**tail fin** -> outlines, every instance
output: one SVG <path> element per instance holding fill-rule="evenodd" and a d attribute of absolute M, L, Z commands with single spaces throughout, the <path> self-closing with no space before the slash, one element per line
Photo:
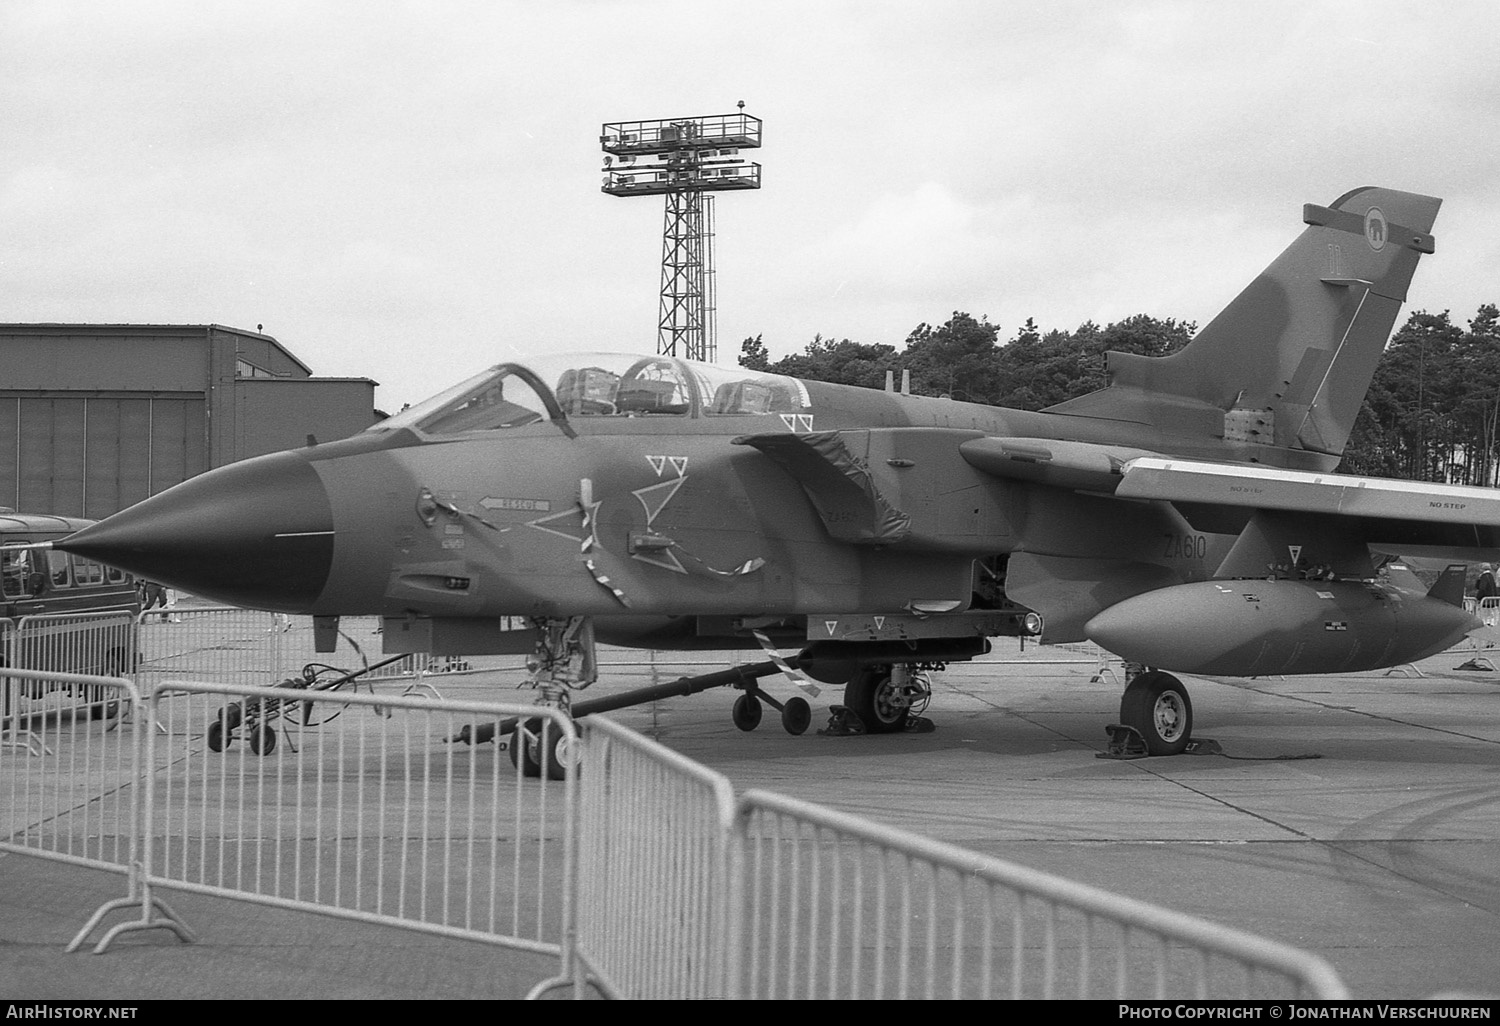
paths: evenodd
<path fill-rule="evenodd" d="M 1421 254 L 1433 252 L 1432 229 L 1440 199 L 1369 186 L 1349 192 L 1327 207 L 1306 204 L 1302 218 L 1309 227 L 1181 351 L 1161 359 L 1116 352 L 1107 353 L 1110 387 L 1050 408 L 1047 412 L 1143 422 L 1180 430 L 1191 425 L 1215 435 L 1219 412 L 1225 441 L 1311 451 L 1336 457 L 1342 453 Z M 1286 462 L 1268 450 L 1255 454 L 1266 463 Z"/>
<path fill-rule="evenodd" d="M 1464 606 L 1467 566 L 1463 564 L 1448 565 L 1429 590 L 1427 596 L 1460 608 Z"/>

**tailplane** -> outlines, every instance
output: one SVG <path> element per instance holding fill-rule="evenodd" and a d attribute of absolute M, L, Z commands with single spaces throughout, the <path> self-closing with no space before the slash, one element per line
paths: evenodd
<path fill-rule="evenodd" d="M 1433 252 L 1432 230 L 1440 199 L 1369 186 L 1349 192 L 1327 207 L 1305 205 L 1303 233 L 1181 351 L 1163 358 L 1108 352 L 1109 387 L 1050 408 L 1047 412 L 1149 423 L 1170 431 L 1200 432 L 1254 448 L 1245 455 L 1267 463 L 1306 462 L 1274 450 L 1304 450 L 1335 457 L 1341 455 L 1421 255 Z"/>

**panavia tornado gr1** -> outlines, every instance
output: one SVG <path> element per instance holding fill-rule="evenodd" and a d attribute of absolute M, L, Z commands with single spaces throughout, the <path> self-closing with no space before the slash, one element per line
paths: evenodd
<path fill-rule="evenodd" d="M 1192 736 L 1192 704 L 1176 673 L 1244 676 L 1365 670 L 1403 664 L 1443 650 L 1480 625 L 1462 606 L 1462 567 L 1450 567 L 1430 590 L 1380 571 L 1385 552 L 1452 560 L 1494 558 L 1500 549 L 1500 497 L 1488 490 L 1333 474 L 1421 255 L 1431 253 L 1438 198 L 1366 187 L 1303 210 L 1303 232 L 1181 351 L 1163 358 L 1108 353 L 1108 387 L 1036 413 L 792 378 L 662 357 L 589 353 L 504 362 L 355 437 L 247 460 L 203 474 L 54 544 L 200 596 L 251 607 L 313 615 L 329 639 L 339 615 L 382 615 L 386 650 L 462 654 L 531 652 L 534 681 L 553 702 L 592 680 L 595 640 L 656 649 L 743 649 L 753 637 L 769 649 L 765 664 L 696 678 L 698 687 L 736 686 L 735 721 L 749 730 L 768 700 L 794 733 L 806 729 L 811 709 L 800 696 L 778 703 L 755 682 L 778 671 L 841 686 L 853 729 L 874 733 L 903 729 L 929 698 L 923 672 L 984 653 L 992 636 L 1034 634 L 1045 644 L 1091 640 L 1135 666 L 1119 714 L 1152 755 L 1181 753 Z M 573 701 L 575 715 L 614 706 Z"/>

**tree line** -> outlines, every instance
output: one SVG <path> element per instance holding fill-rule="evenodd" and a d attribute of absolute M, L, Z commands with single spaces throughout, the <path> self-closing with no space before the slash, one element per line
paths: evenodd
<path fill-rule="evenodd" d="M 1108 349 L 1161 357 L 1185 346 L 1198 331 L 1195 323 L 1140 314 L 1102 327 L 1089 320 L 1073 331 L 1042 330 L 1029 318 L 1011 339 L 1000 341 L 1000 326 L 958 310 L 942 325 L 919 324 L 900 346 L 816 337 L 800 352 L 772 361 L 760 335 L 743 340 L 739 362 L 744 367 L 811 379 L 883 389 L 888 371 L 899 384 L 903 370 L 910 372 L 912 393 L 1027 410 L 1039 410 L 1105 386 L 1104 354 Z M 1362 475 L 1495 486 L 1500 473 L 1500 312 L 1494 304 L 1484 304 L 1465 329 L 1453 324 L 1448 313 L 1415 312 L 1386 345 L 1339 470 Z"/>

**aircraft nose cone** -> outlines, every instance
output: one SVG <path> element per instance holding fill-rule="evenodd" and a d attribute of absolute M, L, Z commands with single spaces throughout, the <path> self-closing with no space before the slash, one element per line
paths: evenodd
<path fill-rule="evenodd" d="M 54 547 L 121 568 L 137 576 L 221 602 L 257 608 L 297 612 L 309 606 L 323 590 L 331 564 L 334 538 L 331 506 L 325 488 L 310 462 L 294 453 L 277 453 L 240 462 L 202 474 L 61 540 Z"/>

